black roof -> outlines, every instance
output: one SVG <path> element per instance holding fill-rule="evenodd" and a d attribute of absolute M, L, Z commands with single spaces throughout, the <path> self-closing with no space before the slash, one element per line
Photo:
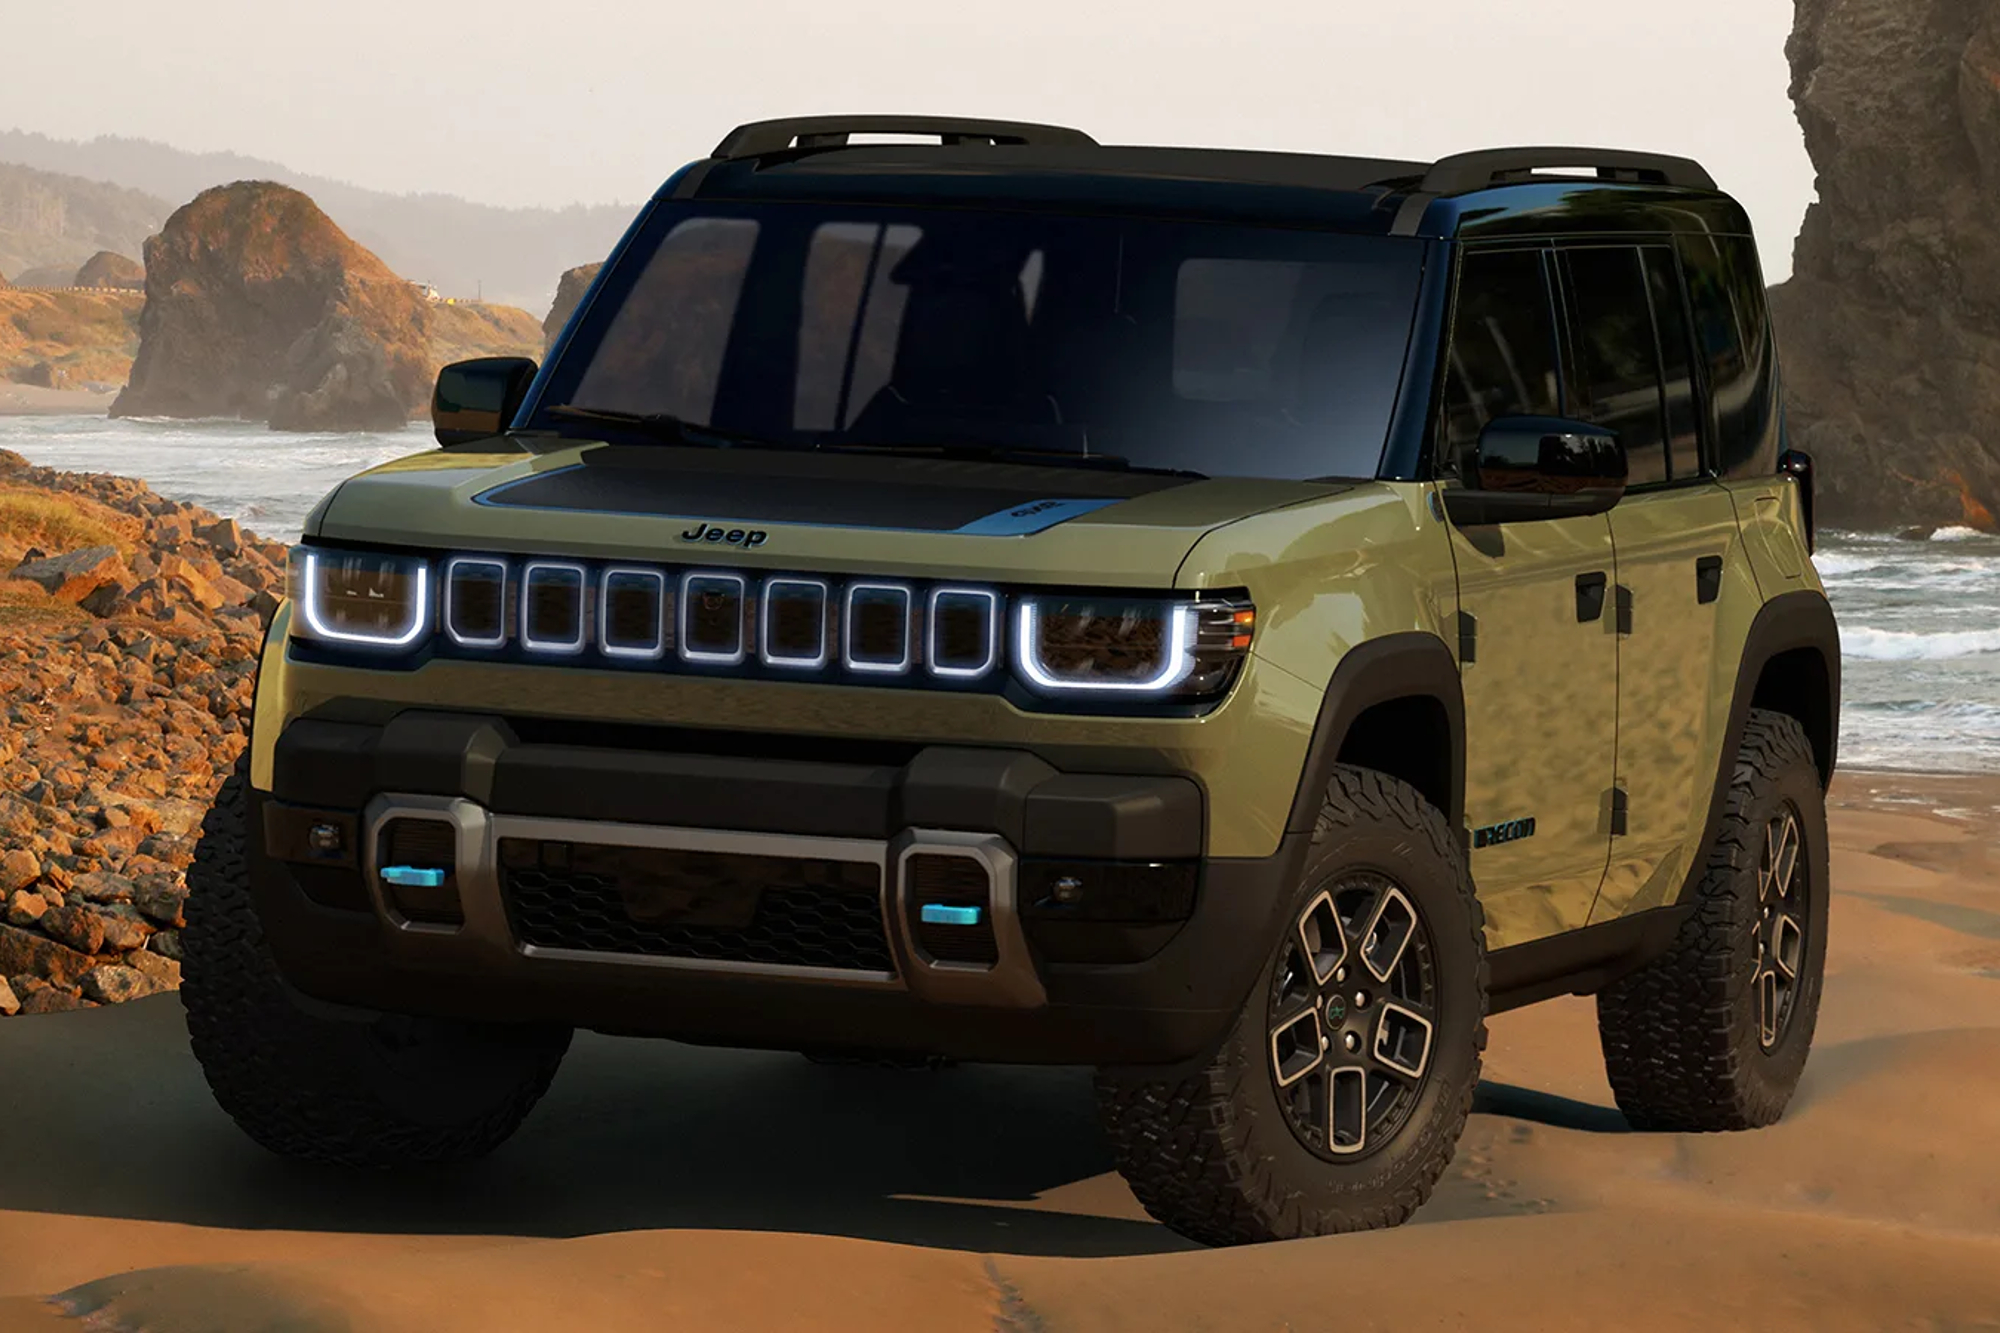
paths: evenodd
<path fill-rule="evenodd" d="M 1624 150 L 1565 147 L 1492 148 L 1427 162 L 1288 152 L 1099 144 L 1081 131 L 1032 123 L 901 116 L 827 116 L 752 123 L 732 131 L 710 156 L 669 180 L 661 196 L 710 200 L 837 199 L 914 205 L 966 203 L 1111 209 L 1412 235 L 1464 235 L 1469 221 L 1485 232 L 1506 222 L 1548 218 L 1584 214 L 1600 224 L 1607 212 L 1647 213 L 1646 230 L 1747 229 L 1747 220 L 1698 164 L 1688 159 Z M 857 133 L 936 136 L 936 144 L 852 142 Z M 1617 209 L 1603 208 L 1607 190 L 1616 191 Z M 1637 215 L 1613 230 L 1641 225 Z M 1703 197 L 1722 207 L 1694 207 Z"/>

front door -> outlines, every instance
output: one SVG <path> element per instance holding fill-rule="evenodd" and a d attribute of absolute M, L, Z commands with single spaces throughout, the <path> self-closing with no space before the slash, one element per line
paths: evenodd
<path fill-rule="evenodd" d="M 1512 946 L 1585 925 L 1606 870 L 1616 750 L 1617 660 L 1611 524 L 1605 515 L 1453 528 L 1452 540 L 1459 588 L 1461 669 L 1466 713 L 1466 820 L 1472 833 L 1471 870 L 1485 913 L 1489 949 Z M 1505 415 L 1565 415 L 1548 253 L 1541 248 L 1467 250 L 1460 265 L 1441 431 L 1448 460 L 1463 458 L 1488 420 Z"/>

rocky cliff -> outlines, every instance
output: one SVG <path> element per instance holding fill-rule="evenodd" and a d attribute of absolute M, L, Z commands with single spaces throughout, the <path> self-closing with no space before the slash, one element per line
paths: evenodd
<path fill-rule="evenodd" d="M 0 1014 L 49 1012 L 133 998 L 177 985 L 183 880 L 204 811 L 244 745 L 260 638 L 283 590 L 285 546 L 257 539 L 229 519 L 157 495 L 136 480 L 31 467 L 19 456 L 0 449 Z"/>
<path fill-rule="evenodd" d="M 561 276 L 554 302 L 542 325 L 544 356 L 549 350 L 582 299 L 590 284 L 602 267 L 602 263 L 593 263 L 566 270 Z"/>
<path fill-rule="evenodd" d="M 138 263 L 124 255 L 109 251 L 98 251 L 77 270 L 75 281 L 77 286 L 140 290 L 144 288 L 144 271 Z"/>
<path fill-rule="evenodd" d="M 1809 208 L 1795 251 L 1794 278 L 1771 292 L 1782 352 L 1792 441 L 1818 460 L 1825 522 L 1845 527 L 1964 524 L 1991 530 L 2000 511 L 2000 230 L 1992 221 L 2000 211 L 2000 0 L 1797 0 L 1794 32 L 1788 44 L 1793 99 L 1818 176 L 1818 201 Z"/>
<path fill-rule="evenodd" d="M 268 182 L 242 182 L 205 191 L 175 213 L 145 247 L 146 301 L 130 382 L 113 407 L 113 416 L 243 417 L 294 430 L 384 429 L 402 425 L 427 401 L 432 379 L 430 306 L 414 289 L 346 235 L 304 193 Z"/>

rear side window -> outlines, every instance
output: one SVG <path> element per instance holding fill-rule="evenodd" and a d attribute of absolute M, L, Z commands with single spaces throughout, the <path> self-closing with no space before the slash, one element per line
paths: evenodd
<path fill-rule="evenodd" d="M 1572 415 L 1615 430 L 1626 450 L 1630 486 L 1652 485 L 1669 479 L 1660 359 L 1646 277 L 1638 247 L 1620 246 L 1570 249 L 1560 255 L 1571 314 L 1573 356 L 1567 380 Z"/>
<path fill-rule="evenodd" d="M 1709 412 L 1716 470 L 1728 478 L 1769 475 L 1776 467 L 1778 424 L 1775 350 L 1754 243 L 1747 236 L 1682 237 L 1681 252 L 1693 317 L 1696 348 L 1706 373 L 1710 397 Z"/>
<path fill-rule="evenodd" d="M 1693 350 L 1681 282 L 1673 251 L 1667 246 L 1648 246 L 1642 250 L 1661 353 L 1670 472 L 1676 480 L 1703 475 L 1699 420 L 1700 401 L 1692 367 Z"/>
<path fill-rule="evenodd" d="M 1461 261 L 1447 365 L 1442 427 L 1449 466 L 1454 466 L 1468 454 L 1485 425 L 1496 417 L 1516 415 L 1561 415 L 1562 406 L 1553 315 L 1542 250 L 1470 250 Z"/>

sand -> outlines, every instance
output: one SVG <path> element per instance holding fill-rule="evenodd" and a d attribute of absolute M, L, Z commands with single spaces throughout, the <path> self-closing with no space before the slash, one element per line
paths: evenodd
<path fill-rule="evenodd" d="M 1081 1071 L 969 1067 L 933 1073 L 821 1068 L 791 1057 L 582 1036 L 550 1096 L 512 1143 L 478 1167 L 393 1181 L 304 1169 L 255 1149 L 214 1108 L 189 1055 L 176 998 L 0 1023 L 0 1330 L 144 1329 L 152 1333 L 456 1333 L 460 1330 L 1139 1330 L 2000 1329 L 2000 877 L 1988 851 L 2000 819 L 2000 779 L 1851 774 L 1836 783 L 1829 980 L 1816 1048 L 1790 1115 L 1774 1129 L 1732 1136 L 1638 1135 L 1627 1130 L 1604 1084 L 1590 1000 L 1570 998 L 1496 1018 L 1480 1107 L 1440 1191 L 1414 1223 L 1395 1231 L 1227 1251 L 1199 1251 L 1148 1220 L 1108 1166 Z"/>
<path fill-rule="evenodd" d="M 105 416 L 117 396 L 116 392 L 96 392 L 88 390 L 55 389 L 12 383 L 0 383 L 0 416 L 82 415 Z"/>

